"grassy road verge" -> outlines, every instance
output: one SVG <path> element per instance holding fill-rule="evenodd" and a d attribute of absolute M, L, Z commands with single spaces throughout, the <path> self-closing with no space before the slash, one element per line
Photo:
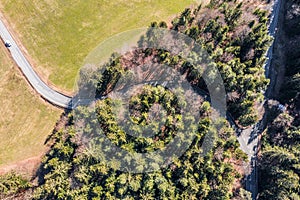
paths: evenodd
<path fill-rule="evenodd" d="M 39 155 L 46 150 L 44 145 L 43 145 L 46 138 L 51 132 L 56 122 L 59 118 L 61 110 L 57 109 L 40 99 L 26 82 L 21 73 L 14 64 L 9 57 L 4 46 L 1 41 L 0 50 L 0 130 L 0 167 L 6 165 L 7 165 Z"/>

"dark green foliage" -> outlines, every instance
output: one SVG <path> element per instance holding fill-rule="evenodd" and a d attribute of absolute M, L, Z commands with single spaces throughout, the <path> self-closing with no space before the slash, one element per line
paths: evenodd
<path fill-rule="evenodd" d="M 286 114 L 281 114 L 272 124 L 268 130 L 267 134 L 264 139 L 262 157 L 261 155 L 259 167 L 260 171 L 259 181 L 260 195 L 260 199 L 299 199 L 300 195 L 300 172 L 299 167 L 300 159 L 299 161 L 300 155 L 299 149 L 300 147 L 300 127 L 295 127 L 291 125 L 293 118 Z"/>
<path fill-rule="evenodd" d="M 112 115 L 113 111 L 111 107 L 114 103 L 110 99 L 106 99 L 105 102 L 99 102 L 97 105 L 97 117 L 102 129 L 107 137 L 114 143 L 120 146 L 124 146 L 127 151 L 131 151 L 133 150 L 140 153 L 145 153 L 149 151 L 157 150 L 169 142 L 173 137 L 177 129 L 177 126 L 182 126 L 182 118 L 177 98 L 169 91 L 160 86 L 157 87 L 145 86 L 140 94 L 132 99 L 129 105 L 130 112 L 130 121 L 140 126 L 146 126 L 150 120 L 148 114 L 151 107 L 155 104 L 161 104 L 163 109 L 166 111 L 166 121 L 163 127 L 159 127 L 158 121 L 161 119 L 151 120 L 151 130 L 157 134 L 151 139 L 142 137 L 142 130 L 137 127 L 139 126 L 129 126 L 127 130 L 133 132 L 141 136 L 139 139 L 126 134 L 119 127 L 114 116 Z M 133 144 L 132 146 L 127 144 L 129 143 Z"/>
<path fill-rule="evenodd" d="M 124 75 L 124 70 L 120 63 L 120 56 L 116 54 L 113 54 L 110 59 L 110 60 L 104 69 L 105 69 L 104 72 L 98 72 L 99 74 L 103 75 L 100 77 L 102 78 L 94 79 L 98 77 L 96 76 L 90 76 L 90 81 L 93 80 L 95 80 L 91 82 L 96 82 L 97 86 L 96 87 L 96 96 L 102 96 L 106 95 L 110 92 L 112 91 L 112 90 L 115 86 L 122 75 Z M 98 73 L 96 72 L 94 72 L 94 73 Z"/>
<path fill-rule="evenodd" d="M 192 125 L 181 122 L 187 118 L 182 117 L 181 107 L 188 106 L 180 100 L 180 96 L 176 96 L 164 87 L 145 85 L 140 92 L 131 97 L 129 104 L 130 111 L 129 115 L 130 121 L 137 125 L 144 126 L 149 124 L 149 111 L 155 104 L 159 104 L 165 111 L 166 123 L 159 127 L 152 119 L 153 130 L 156 134 L 152 138 L 134 137 L 122 130 L 116 119 L 118 112 L 114 112 L 114 108 L 118 105 L 118 101 L 114 101 L 109 98 L 95 103 L 95 111 L 84 107 L 78 108 L 74 114 L 80 119 L 82 115 L 84 120 L 80 120 L 76 135 L 72 124 L 63 131 L 57 132 L 53 137 L 55 142 L 51 150 L 44 159 L 39 185 L 35 190 L 35 199 L 147 199 L 229 199 L 233 196 L 232 185 L 235 180 L 241 177 L 234 169 L 233 165 L 229 160 L 240 162 L 247 157 L 238 150 L 239 146 L 234 133 L 225 119 L 219 119 L 216 123 L 219 132 L 213 127 L 210 117 L 211 108 L 209 102 L 204 102 L 199 109 L 201 116 L 198 124 Z M 112 161 L 107 165 L 106 159 L 101 152 L 111 152 L 112 147 L 103 142 L 103 135 L 120 148 L 130 152 L 146 153 L 163 149 L 176 134 L 178 127 L 183 125 L 196 132 L 196 136 L 191 146 L 180 158 L 174 158 L 169 165 L 154 172 L 139 174 L 134 174 L 118 171 L 118 166 L 121 161 L 116 159 L 117 155 L 109 154 Z M 112 70 L 103 80 L 99 85 L 102 91 L 110 91 L 106 88 L 112 87 L 110 82 L 114 82 L 119 78 L 114 74 L 126 74 L 126 70 L 119 68 L 121 70 Z M 212 147 L 204 156 L 202 148 L 203 142 L 212 143 Z M 127 130 L 139 132 L 136 126 L 130 124 Z M 204 137 L 212 133 L 217 136 L 204 141 Z M 174 66 L 181 61 L 174 61 Z M 152 157 L 153 160 L 162 158 L 158 157 Z M 125 163 L 127 157 L 122 158 Z M 111 62 L 115 67 L 117 63 Z M 143 164 L 137 167 L 143 168 Z M 105 68 L 111 69 L 110 65 Z M 195 125 L 195 129 L 190 128 Z M 193 77 L 197 77 L 197 73 Z"/>
<path fill-rule="evenodd" d="M 223 79 L 227 93 L 235 93 L 235 99 L 228 99 L 229 111 L 242 126 L 248 126 L 256 123 L 258 119 L 258 115 L 254 106 L 256 102 L 262 100 L 262 93 L 266 88 L 269 82 L 265 77 L 264 73 L 265 55 L 270 45 L 271 39 L 268 35 L 267 24 L 268 23 L 266 11 L 258 9 L 251 13 L 243 12 L 243 3 L 236 4 L 231 1 L 211 1 L 208 7 L 213 11 L 219 10 L 218 15 L 206 20 L 197 18 L 198 15 L 197 10 L 191 13 L 186 11 L 179 17 L 173 21 L 173 29 L 181 31 L 188 35 L 200 43 L 209 54 L 211 58 L 215 61 Z M 198 87 L 206 90 L 206 86 L 203 80 L 199 77 L 193 74 L 193 66 L 183 61 L 183 67 L 184 71 L 190 72 L 188 76 L 190 82 L 194 83 L 198 83 Z M 239 20 L 244 15 L 253 15 L 252 20 L 247 22 Z M 167 59 L 165 52 L 162 60 L 171 60 L 172 54 Z M 180 23 L 188 16 L 189 20 L 184 23 Z"/>
<path fill-rule="evenodd" d="M 76 117 L 70 115 L 70 123 L 77 118 L 76 129 L 72 123 L 63 131 L 56 132 L 52 137 L 54 143 L 51 149 L 44 159 L 40 172 L 39 185 L 34 192 L 34 199 L 156 199 L 229 199 L 233 196 L 232 187 L 233 181 L 241 176 L 235 170 L 229 159 L 239 162 L 246 158 L 244 154 L 238 150 L 239 144 L 234 136 L 234 132 L 229 126 L 225 119 L 218 119 L 216 126 L 218 130 L 218 134 L 213 126 L 210 117 L 211 108 L 209 102 L 204 102 L 199 109 L 201 116 L 199 122 L 194 125 L 196 129 L 188 128 L 196 131 L 196 136 L 191 146 L 180 158 L 174 158 L 169 166 L 153 172 L 141 174 L 134 174 L 117 171 L 120 160 L 114 159 L 114 154 L 108 154 L 113 161 L 108 164 L 100 151 L 111 152 L 111 145 L 107 145 L 100 136 L 104 135 L 113 143 L 126 151 L 142 153 L 156 151 L 162 149 L 172 140 L 180 126 L 190 126 L 181 122 L 187 118 L 182 117 L 181 107 L 187 106 L 180 98 L 164 87 L 145 85 L 140 92 L 131 97 L 129 104 L 130 111 L 129 116 L 131 123 L 143 126 L 148 125 L 149 121 L 148 113 L 154 105 L 159 104 L 165 111 L 166 123 L 160 126 L 152 119 L 152 129 L 156 134 L 151 138 L 144 138 L 141 131 L 141 137 L 134 137 L 122 130 L 116 119 L 117 112 L 113 110 L 118 105 L 118 101 L 114 101 L 109 98 L 95 103 L 95 110 L 90 110 L 84 107 L 80 107 L 73 113 Z M 119 70 L 115 70 L 107 64 L 105 71 L 106 75 L 100 80 L 99 87 L 103 93 L 113 87 L 111 82 L 115 83 L 119 78 L 119 74 L 126 74 L 119 61 L 110 63 Z M 204 142 L 212 143 L 213 148 L 203 155 L 202 145 L 205 137 L 212 132 L 219 136 Z M 138 126 L 130 125 L 127 130 L 139 132 Z M 180 61 L 173 61 L 175 66 Z M 157 157 L 152 159 L 161 159 Z M 143 168 L 143 165 L 137 167 Z"/>
<path fill-rule="evenodd" d="M 300 34 L 299 30 L 300 28 L 299 22 L 300 18 L 299 12 L 295 8 L 299 7 L 299 2 L 290 0 L 285 3 L 286 8 L 285 15 L 285 21 L 284 19 L 285 26 L 283 26 L 284 31 L 287 35 L 286 39 L 286 43 L 288 44 L 285 54 L 286 54 L 286 63 L 285 78 L 283 86 L 282 84 L 281 92 L 280 101 L 285 103 L 289 103 L 293 107 L 297 107 L 298 111 L 300 108 L 300 103 L 299 105 L 300 95 L 300 85 L 299 50 L 299 43 L 296 38 L 298 38 Z"/>
<path fill-rule="evenodd" d="M 227 24 L 230 28 L 230 30 L 232 30 L 237 26 L 239 18 L 240 18 L 242 14 L 242 9 L 241 11 L 242 5 L 242 3 L 239 3 L 236 7 L 232 8 L 228 8 L 228 4 L 225 3 L 223 6 L 224 6 L 224 8 L 223 12 L 225 20 Z"/>
<path fill-rule="evenodd" d="M 108 199 L 112 198 L 119 199 L 129 198 L 134 199 L 183 199 L 187 198 L 200 199 L 230 199 L 232 195 L 231 190 L 231 184 L 238 175 L 231 164 L 226 160 L 231 159 L 237 159 L 237 155 L 238 143 L 234 137 L 234 133 L 225 120 L 221 120 L 217 123 L 220 129 L 218 138 L 215 143 L 214 148 L 204 157 L 201 156 L 201 140 L 208 130 L 210 121 L 210 119 L 204 116 L 199 123 L 199 136 L 187 152 L 179 159 L 173 160 L 173 163 L 168 167 L 155 172 L 142 174 L 131 174 L 118 171 L 105 165 L 97 155 L 97 146 L 91 146 L 86 150 L 76 147 L 72 148 L 77 152 L 65 160 L 57 156 L 64 153 L 49 153 L 44 162 L 44 171 L 43 182 L 35 191 L 35 199 L 71 199 L 75 198 L 84 199 Z M 74 142 L 76 136 L 67 134 L 63 137 L 56 137 L 56 152 L 64 151 L 65 146 L 69 146 Z M 97 107 L 106 105 L 107 110 L 109 101 L 105 102 L 99 102 Z M 209 108 L 204 104 L 201 112 L 205 113 Z M 110 113 L 103 113 L 103 115 L 113 115 Z M 114 138 L 116 141 L 121 139 Z M 132 142 L 126 141 L 130 144 Z"/>
<path fill-rule="evenodd" d="M 6 196 L 17 193 L 22 192 L 26 190 L 31 187 L 31 185 L 28 180 L 27 180 L 19 175 L 13 172 L 8 174 L 0 176 L 0 198 L 4 198 Z"/>

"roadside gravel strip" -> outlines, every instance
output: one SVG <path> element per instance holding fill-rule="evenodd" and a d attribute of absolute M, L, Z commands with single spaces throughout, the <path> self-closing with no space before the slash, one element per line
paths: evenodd
<path fill-rule="evenodd" d="M 12 57 L 17 64 L 28 81 L 35 90 L 46 100 L 55 105 L 63 108 L 70 109 L 72 108 L 71 103 L 72 97 L 67 96 L 58 92 L 51 88 L 43 82 L 33 69 L 32 67 L 20 49 L 11 35 L 8 30 L 3 23 L 1 19 L 0 21 L 0 34 L 3 41 L 10 41 L 11 45 L 10 47 L 7 47 L 11 53 Z"/>

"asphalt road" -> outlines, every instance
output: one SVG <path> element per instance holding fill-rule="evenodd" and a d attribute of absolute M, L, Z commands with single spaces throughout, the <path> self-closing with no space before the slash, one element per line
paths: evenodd
<path fill-rule="evenodd" d="M 270 24 L 269 28 L 269 32 L 270 36 L 271 36 L 275 39 L 276 34 L 278 25 L 280 9 L 281 8 L 282 0 L 275 0 L 274 6 L 272 12 Z M 271 62 L 273 55 L 273 44 L 272 44 L 267 53 L 267 57 L 268 59 L 265 66 L 265 73 L 268 78 L 269 76 L 269 71 L 271 63 Z"/>
<path fill-rule="evenodd" d="M 18 46 L 6 27 L 0 19 L 0 34 L 3 41 L 9 40 L 11 44 L 11 47 L 7 47 L 11 53 L 12 57 L 17 64 L 28 81 L 31 85 L 44 99 L 57 106 L 64 108 L 70 109 L 71 107 L 71 102 L 72 98 L 56 91 L 43 82 L 33 69 L 32 67 Z"/>
<path fill-rule="evenodd" d="M 257 199 L 258 189 L 258 178 L 257 173 L 258 175 L 257 166 L 257 153 L 259 142 L 258 136 L 260 135 L 263 130 L 261 126 L 262 125 L 262 121 L 253 126 L 253 127 L 243 131 L 238 138 L 241 148 L 244 152 L 248 154 L 250 164 L 249 166 L 250 170 L 250 174 L 248 176 L 246 180 L 246 189 L 252 193 L 252 198 L 253 200 Z M 279 20 L 279 16 L 282 4 L 282 0 L 275 0 L 272 12 L 271 17 L 269 28 L 269 35 L 275 39 Z M 267 60 L 265 66 L 265 75 L 269 78 L 274 78 L 269 76 L 270 74 L 270 68 L 273 56 L 273 50 L 274 44 L 272 44 L 267 53 Z"/>

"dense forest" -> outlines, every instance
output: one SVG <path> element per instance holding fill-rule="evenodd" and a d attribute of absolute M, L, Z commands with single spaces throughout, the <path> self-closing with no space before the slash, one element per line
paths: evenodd
<path fill-rule="evenodd" d="M 215 63 L 222 76 L 227 94 L 228 109 L 240 126 L 245 127 L 254 124 L 259 121 L 259 116 L 255 108 L 256 103 L 263 101 L 263 92 L 266 88 L 269 82 L 265 77 L 264 73 L 265 53 L 270 45 L 271 39 L 267 33 L 267 11 L 251 9 L 251 6 L 235 1 L 211 1 L 207 8 L 201 9 L 201 5 L 198 9 L 192 11 L 188 9 L 183 12 L 181 16 L 172 22 L 172 29 L 178 31 L 185 33 L 203 45 Z M 191 73 L 189 79 L 197 79 L 191 82 L 197 87 L 207 90 L 204 81 Z M 168 62 L 173 58 L 169 58 L 164 55 L 160 55 L 163 62 Z M 190 68 L 189 63 L 184 62 L 184 67 Z M 201 15 L 202 11 L 206 13 L 205 16 Z"/>
<path fill-rule="evenodd" d="M 290 1 L 292 0 L 286 2 L 286 9 L 284 25 L 284 29 L 286 45 L 286 58 L 285 63 L 286 61 L 285 72 L 285 78 L 284 83 L 281 89 L 281 93 L 280 100 L 282 103 L 286 103 L 290 105 L 292 109 L 294 108 L 298 110 L 300 109 L 300 98 L 299 94 L 300 88 L 300 69 L 299 65 L 300 61 L 299 54 L 300 54 L 299 47 L 299 38 L 300 34 L 299 30 L 300 26 L 300 16 L 299 11 L 300 3 L 297 1 Z"/>
<path fill-rule="evenodd" d="M 299 119 L 292 116 L 287 113 L 281 113 L 271 124 L 267 130 L 262 143 L 262 151 L 259 162 L 260 177 L 259 182 L 260 198 L 265 200 L 270 199 L 299 199 L 300 189 L 300 167 L 299 162 L 300 154 L 299 150 L 300 144 L 300 128 Z"/>
<path fill-rule="evenodd" d="M 259 181 L 260 199 L 268 200 L 269 199 L 279 200 L 284 199 L 300 199 L 300 134 L 300 122 L 299 118 L 300 110 L 300 70 L 299 66 L 300 60 L 299 55 L 300 18 L 300 14 L 299 10 L 300 6 L 300 2 L 295 0 L 289 0 L 285 2 L 284 8 L 285 12 L 284 14 L 283 29 L 284 33 L 282 37 L 285 44 L 285 76 L 281 88 L 280 94 L 277 100 L 281 103 L 286 105 L 287 109 L 282 113 L 275 108 L 274 107 L 270 109 L 273 117 L 263 138 L 261 155 L 259 163 L 260 173 Z"/>
<path fill-rule="evenodd" d="M 157 134 L 150 138 L 132 137 L 119 127 L 113 109 L 118 103 L 109 98 L 92 102 L 96 112 L 91 112 L 88 107 L 82 106 L 74 111 L 66 114 L 67 118 L 63 129 L 54 131 L 47 141 L 52 147 L 44 158 L 36 177 L 37 183 L 32 185 L 26 182 L 22 182 L 20 177 L 4 177 L 3 180 L 12 179 L 18 180 L 19 184 L 2 184 L 7 181 L 0 180 L 0 192 L 4 191 L 6 196 L 16 192 L 29 194 L 34 199 L 208 199 L 251 199 L 248 192 L 242 189 L 243 169 L 243 162 L 247 160 L 247 156 L 241 151 L 234 131 L 227 120 L 220 117 L 215 122 L 216 129 L 211 127 L 211 115 L 215 110 L 206 99 L 199 100 L 199 106 L 196 111 L 200 113 L 199 121 L 192 121 L 189 117 L 183 117 L 179 108 L 189 106 L 179 98 L 162 85 L 145 85 L 140 92 L 131 99 L 129 107 L 131 111 L 129 117 L 133 124 L 145 126 L 149 123 L 149 112 L 153 106 L 160 105 L 165 111 L 166 123 L 161 127 L 154 122 L 150 129 Z M 256 110 L 256 105 L 264 100 L 263 94 L 267 87 L 269 81 L 265 78 L 264 71 L 265 56 L 271 41 L 267 31 L 268 21 L 268 12 L 254 7 L 252 1 L 245 3 L 232 0 L 213 0 L 205 7 L 200 5 L 193 9 L 189 8 L 185 10 L 173 20 L 169 28 L 166 22 L 152 22 L 151 27 L 167 28 L 187 35 L 200 44 L 205 49 L 219 71 L 224 81 L 227 97 L 228 110 L 238 125 L 244 127 L 254 124 L 261 118 Z M 105 65 L 105 70 L 102 76 L 94 74 L 88 84 L 93 84 L 97 92 L 97 97 L 109 94 L 115 86 L 119 78 L 127 75 L 131 67 L 149 59 L 158 64 L 166 64 L 183 74 L 194 89 L 208 92 L 207 85 L 190 62 L 177 55 L 173 55 L 162 49 L 140 49 L 125 55 L 112 55 L 111 62 Z M 131 173 L 118 170 L 120 163 L 118 155 L 111 154 L 109 166 L 103 155 L 111 151 L 110 146 L 103 142 L 103 135 L 116 145 L 126 151 L 144 153 L 163 149 L 178 133 L 181 126 L 188 126 L 188 131 L 194 132 L 196 136 L 193 142 L 182 156 L 176 159 L 171 159 L 168 165 L 152 172 L 144 173 Z M 204 156 L 202 146 L 204 138 L 211 133 L 215 136 L 212 140 L 212 147 Z M 148 34 L 140 39 L 139 45 L 152 41 L 155 35 Z M 80 121 L 81 128 L 75 127 L 75 116 L 83 116 L 86 120 Z M 129 125 L 128 130 L 140 132 L 136 127 Z M 143 170 L 144 164 L 139 164 L 137 168 Z M 100 125 L 101 129 L 94 129 L 96 123 Z M 153 161 L 162 159 L 159 157 L 151 157 Z M 124 158 L 130 165 L 130 159 Z M 87 138 L 94 138 L 87 142 Z"/>

